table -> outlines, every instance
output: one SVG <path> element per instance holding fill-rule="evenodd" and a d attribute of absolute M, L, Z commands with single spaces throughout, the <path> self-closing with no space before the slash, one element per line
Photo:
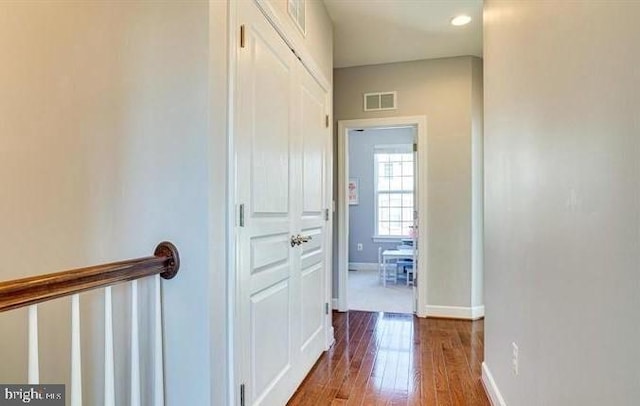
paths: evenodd
<path fill-rule="evenodd" d="M 382 252 L 382 264 L 383 282 L 383 286 L 386 286 L 387 276 L 386 271 L 389 260 L 408 259 L 414 259 L 414 254 L 417 258 L 417 250 L 411 249 L 394 249 L 390 250 L 386 250 Z M 397 281 L 397 270 L 396 272 L 396 283 Z"/>

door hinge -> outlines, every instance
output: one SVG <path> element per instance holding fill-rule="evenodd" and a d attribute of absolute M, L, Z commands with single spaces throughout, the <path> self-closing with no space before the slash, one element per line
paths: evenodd
<path fill-rule="evenodd" d="M 329 115 L 326 115 L 325 118 L 325 123 L 327 129 L 329 126 Z"/>
<path fill-rule="evenodd" d="M 329 313 L 329 303 L 325 303 L 325 314 L 328 315 Z"/>
<path fill-rule="evenodd" d="M 325 221 L 329 221 L 330 217 L 330 213 L 328 208 L 324 210 L 324 213 Z"/>
<path fill-rule="evenodd" d="M 239 207 L 239 225 L 240 227 L 244 227 L 245 225 L 245 206 L 244 204 L 240 204 Z"/>
<path fill-rule="evenodd" d="M 418 147 L 417 143 L 414 143 L 413 146 L 413 151 L 416 152 L 418 151 Z"/>
<path fill-rule="evenodd" d="M 245 42 L 245 25 L 241 25 L 240 28 L 240 46 L 241 48 L 245 48 L 246 43 Z"/>
<path fill-rule="evenodd" d="M 241 384 L 240 387 L 240 404 L 241 406 L 245 406 L 245 384 Z"/>

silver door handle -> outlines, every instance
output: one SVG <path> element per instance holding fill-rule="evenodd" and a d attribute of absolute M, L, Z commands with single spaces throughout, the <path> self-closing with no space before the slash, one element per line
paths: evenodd
<path fill-rule="evenodd" d="M 299 234 L 296 236 L 291 235 L 290 241 L 291 247 L 293 247 L 301 245 L 301 244 L 309 242 L 312 238 L 311 236 L 303 236 Z"/>

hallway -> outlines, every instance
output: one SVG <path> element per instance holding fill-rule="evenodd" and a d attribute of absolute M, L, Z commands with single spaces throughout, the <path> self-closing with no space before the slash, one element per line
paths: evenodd
<path fill-rule="evenodd" d="M 333 313 L 336 342 L 333 347 L 321 357 L 291 400 L 287 405 L 455 405 L 464 406 L 489 405 L 480 380 L 484 330 L 483 321 L 472 322 L 451 320 L 419 319 L 411 315 L 352 311 L 345 313 Z"/>

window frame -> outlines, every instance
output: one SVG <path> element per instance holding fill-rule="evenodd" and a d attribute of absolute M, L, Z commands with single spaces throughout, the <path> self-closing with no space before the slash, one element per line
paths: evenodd
<path fill-rule="evenodd" d="M 373 161 L 374 171 L 374 234 L 372 238 L 375 242 L 394 242 L 406 238 L 410 238 L 410 235 L 380 235 L 379 207 L 379 197 L 380 193 L 394 193 L 392 190 L 380 192 L 378 188 L 379 172 L 377 155 L 384 153 L 391 154 L 396 153 L 401 154 L 405 154 L 409 153 L 413 155 L 412 162 L 414 167 L 413 176 L 413 188 L 410 192 L 405 190 L 395 191 L 395 193 L 405 194 L 411 194 L 413 198 L 412 210 L 414 214 L 413 225 L 415 225 L 415 215 L 416 177 L 415 168 L 416 170 L 415 152 L 413 148 L 414 144 L 385 144 L 383 145 L 374 145 Z M 401 225 L 404 222 L 400 220 Z"/>

